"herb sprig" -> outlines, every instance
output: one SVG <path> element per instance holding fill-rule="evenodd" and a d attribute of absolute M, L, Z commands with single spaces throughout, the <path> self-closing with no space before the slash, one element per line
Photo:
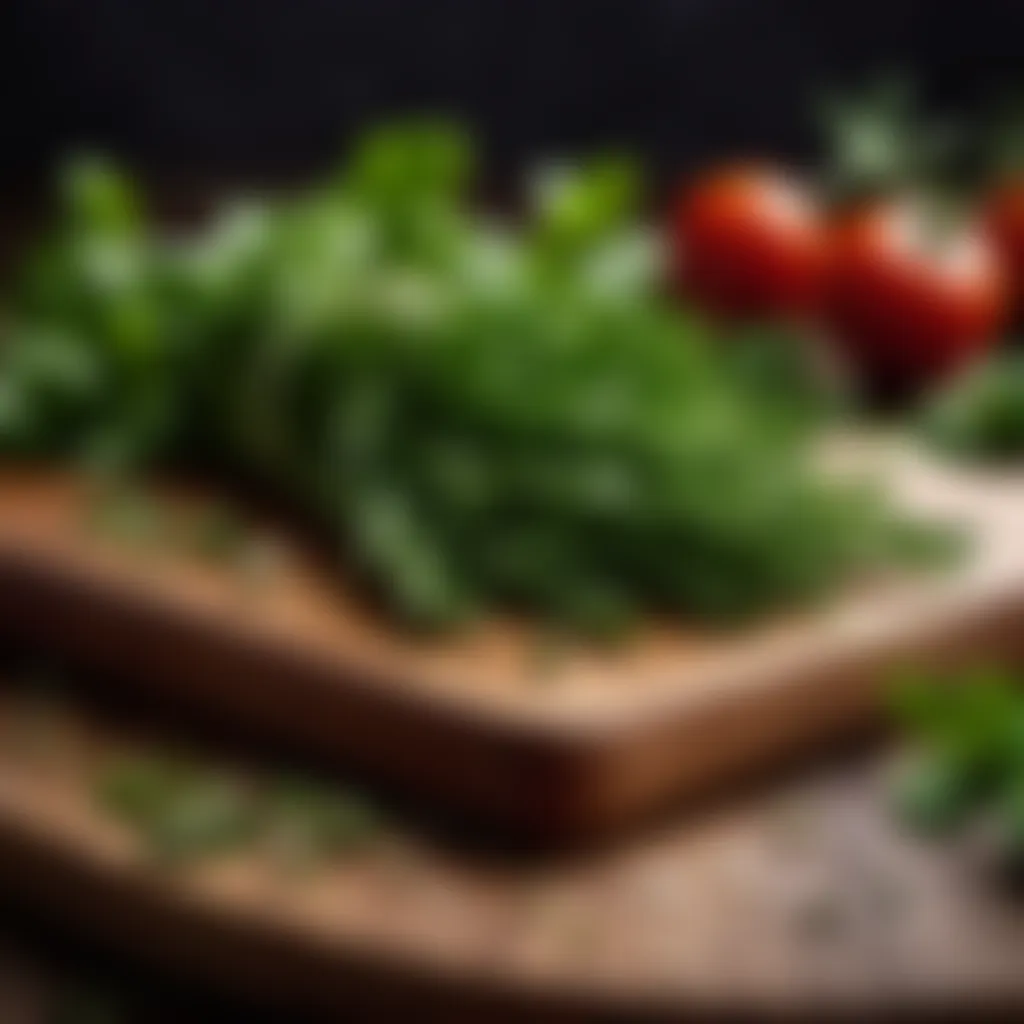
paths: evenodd
<path fill-rule="evenodd" d="M 919 829 L 935 834 L 955 833 L 982 819 L 994 827 L 1004 852 L 1018 859 L 1024 854 L 1024 694 L 1019 679 L 1007 669 L 987 667 L 941 676 L 922 676 L 902 681 L 894 692 L 893 706 L 897 718 L 907 731 L 911 742 L 911 755 L 895 785 L 895 804 L 905 820 Z"/>
<path fill-rule="evenodd" d="M 290 200 L 231 206 L 191 240 L 169 242 L 149 226 L 129 178 L 103 162 L 77 163 L 65 176 L 65 216 L 29 259 L 9 300 L 10 320 L 0 359 L 0 451 L 72 459 L 111 470 L 177 463 L 214 465 L 266 481 L 321 525 L 349 571 L 405 625 L 442 629 L 497 610 L 519 609 L 561 627 L 613 635 L 646 612 L 727 621 L 814 598 L 852 576 L 900 557 L 886 502 L 822 475 L 813 451 L 818 420 L 784 388 L 752 385 L 755 375 L 722 352 L 730 340 L 663 296 L 658 241 L 636 216 L 641 195 L 632 164 L 614 157 L 547 173 L 536 190 L 533 211 L 517 229 L 481 217 L 465 199 L 473 157 L 464 135 L 444 126 L 418 123 L 373 132 L 326 183 Z"/>
<path fill-rule="evenodd" d="M 996 464 L 1019 460 L 1024 456 L 1024 360 L 1019 353 L 1009 353 L 984 363 L 954 383 L 930 403 L 923 417 L 923 429 L 926 436 L 937 448 L 952 456 L 975 462 Z"/>

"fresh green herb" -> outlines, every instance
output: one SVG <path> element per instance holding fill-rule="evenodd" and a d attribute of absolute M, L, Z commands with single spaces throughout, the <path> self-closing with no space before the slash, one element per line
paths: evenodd
<path fill-rule="evenodd" d="M 994 817 L 1005 839 L 1015 844 L 1016 851 L 1024 853 L 1021 809 L 1024 778 L 1024 694 L 1015 675 L 999 668 L 981 668 L 942 677 L 927 676 L 903 681 L 894 691 L 894 712 L 909 734 L 914 755 L 896 782 L 895 804 L 905 821 L 928 833 L 952 833 L 983 817 Z"/>
<path fill-rule="evenodd" d="M 139 755 L 119 759 L 100 777 L 97 794 L 101 805 L 119 818 L 138 824 L 145 824 L 178 793 L 183 783 L 193 775 L 192 769 L 179 760 L 157 755 Z"/>
<path fill-rule="evenodd" d="M 848 381 L 844 380 L 837 365 L 830 365 L 825 349 L 812 338 L 803 336 L 793 329 L 776 325 L 747 325 L 735 332 L 723 354 L 724 361 L 741 386 L 749 388 L 751 401 L 762 404 L 775 403 L 780 425 L 788 424 L 798 433 L 823 423 L 838 420 L 853 407 Z"/>
<path fill-rule="evenodd" d="M 194 779 L 190 785 L 181 789 L 148 824 L 148 839 L 154 852 L 165 861 L 180 861 L 237 849 L 253 839 L 258 827 L 257 811 L 251 794 L 238 779 L 213 776 Z"/>
<path fill-rule="evenodd" d="M 658 245 L 635 215 L 640 198 L 635 167 L 620 158 L 550 172 L 537 185 L 533 213 L 518 230 L 480 218 L 463 198 L 473 158 L 462 134 L 437 124 L 375 132 L 326 184 L 288 202 L 230 209 L 189 242 L 170 244 L 145 227 L 140 203 L 122 174 L 93 161 L 70 174 L 65 219 L 33 255 L 9 299 L 11 330 L 0 356 L 0 446 L 13 453 L 84 459 L 110 468 L 213 461 L 278 488 L 324 529 L 350 574 L 406 625 L 441 629 L 496 610 L 522 610 L 559 628 L 615 636 L 645 612 L 728 621 L 817 597 L 852 576 L 894 560 L 894 519 L 884 500 L 824 476 L 816 458 L 817 423 L 801 399 L 735 366 L 715 330 L 664 298 Z"/>
<path fill-rule="evenodd" d="M 954 124 L 926 119 L 922 112 L 921 96 L 913 81 L 902 74 L 887 73 L 877 77 L 858 93 L 826 96 L 818 114 L 824 134 L 828 159 L 824 175 L 826 190 L 834 203 L 851 203 L 909 187 L 919 189 L 947 176 L 955 159 L 960 158 L 964 140 Z"/>
<path fill-rule="evenodd" d="M 1024 360 L 1018 354 L 1003 356 L 983 365 L 955 382 L 949 389 L 937 397 L 926 410 L 923 425 L 926 436 L 941 450 L 953 455 L 976 461 L 997 463 L 1021 458 L 1024 454 Z"/>

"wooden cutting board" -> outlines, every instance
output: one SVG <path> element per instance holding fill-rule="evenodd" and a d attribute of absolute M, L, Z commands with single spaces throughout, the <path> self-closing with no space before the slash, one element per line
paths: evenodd
<path fill-rule="evenodd" d="M 11 472 L 0 478 L 0 629 L 102 670 L 175 705 L 232 722 L 320 757 L 354 763 L 438 802 L 549 838 L 574 838 L 621 825 L 670 799 L 872 720 L 888 666 L 1018 654 L 1024 643 L 1017 616 L 1024 610 L 1024 475 L 998 476 L 940 468 L 908 448 L 880 443 L 867 447 L 870 463 L 889 478 L 905 505 L 964 524 L 973 538 L 972 556 L 950 574 L 876 583 L 806 613 L 739 632 L 713 634 L 653 624 L 617 650 L 551 649 L 534 631 L 502 622 L 446 642 L 400 637 L 354 601 L 335 571 L 298 545 L 291 546 L 277 575 L 260 585 L 189 557 L 125 549 L 89 534 L 84 486 L 66 477 Z"/>
<path fill-rule="evenodd" d="M 994 1005 L 1024 1008 L 1024 909 L 963 849 L 915 840 L 896 828 L 884 798 L 889 755 L 855 751 L 755 787 L 755 791 L 652 831 L 637 841 L 570 858 L 508 859 L 453 845 L 396 817 L 368 848 L 305 874 L 288 873 L 254 850 L 171 870 L 153 864 L 132 832 L 111 821 L 94 800 L 96 770 L 110 753 L 137 743 L 137 735 L 68 705 L 49 709 L 10 700 L 0 679 L 0 906 L 78 933 L 89 945 L 120 955 L 119 977 L 141 962 L 181 982 L 202 983 L 294 1022 L 300 1011 L 319 1010 L 325 1020 L 606 1021 L 689 1020 L 710 1009 L 758 1019 L 797 1010 L 799 1018 L 845 1017 L 869 1019 L 936 1008 L 969 1019 Z"/>

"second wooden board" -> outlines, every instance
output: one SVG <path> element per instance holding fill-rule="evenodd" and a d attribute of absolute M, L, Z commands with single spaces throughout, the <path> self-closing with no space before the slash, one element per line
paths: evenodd
<path fill-rule="evenodd" d="M 971 555 L 951 573 L 873 585 L 808 613 L 741 632 L 711 634 L 652 624 L 615 652 L 551 647 L 537 631 L 502 622 L 446 642 L 431 642 L 398 636 L 348 594 L 334 570 L 295 544 L 272 579 L 259 586 L 235 573 L 161 550 L 128 551 L 83 529 L 89 500 L 80 481 L 47 474 L 7 474 L 0 483 L 0 627 L 60 652 L 176 704 L 256 730 L 315 755 L 354 763 L 442 803 L 550 838 L 577 837 L 618 826 L 669 799 L 871 719 L 886 669 L 900 663 L 1014 655 L 1023 646 L 1018 617 L 1024 609 L 1024 479 L 970 474 L 938 467 L 906 448 L 883 447 L 873 454 L 906 505 L 964 524 L 972 539 Z"/>

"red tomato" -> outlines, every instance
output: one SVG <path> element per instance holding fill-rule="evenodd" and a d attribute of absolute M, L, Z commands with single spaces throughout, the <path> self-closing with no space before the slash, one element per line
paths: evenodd
<path fill-rule="evenodd" d="M 986 211 L 986 221 L 990 236 L 1002 255 L 1010 275 L 1015 299 L 1018 305 L 1024 304 L 1024 179 L 1010 179 L 996 187 L 989 198 Z"/>
<path fill-rule="evenodd" d="M 673 214 L 673 265 L 676 284 L 705 307 L 717 313 L 744 316 L 803 313 L 817 306 L 827 262 L 828 241 L 822 213 L 805 188 L 779 168 L 751 165 L 716 171 L 683 193 Z"/>
<path fill-rule="evenodd" d="M 828 319 L 851 362 L 875 388 L 891 394 L 914 391 L 950 375 L 992 344 L 1008 313 L 1008 281 L 998 254 L 979 225 L 969 224 L 940 228 L 921 202 L 910 198 L 898 198 L 873 205 L 853 214 L 835 230 L 828 282 Z"/>

